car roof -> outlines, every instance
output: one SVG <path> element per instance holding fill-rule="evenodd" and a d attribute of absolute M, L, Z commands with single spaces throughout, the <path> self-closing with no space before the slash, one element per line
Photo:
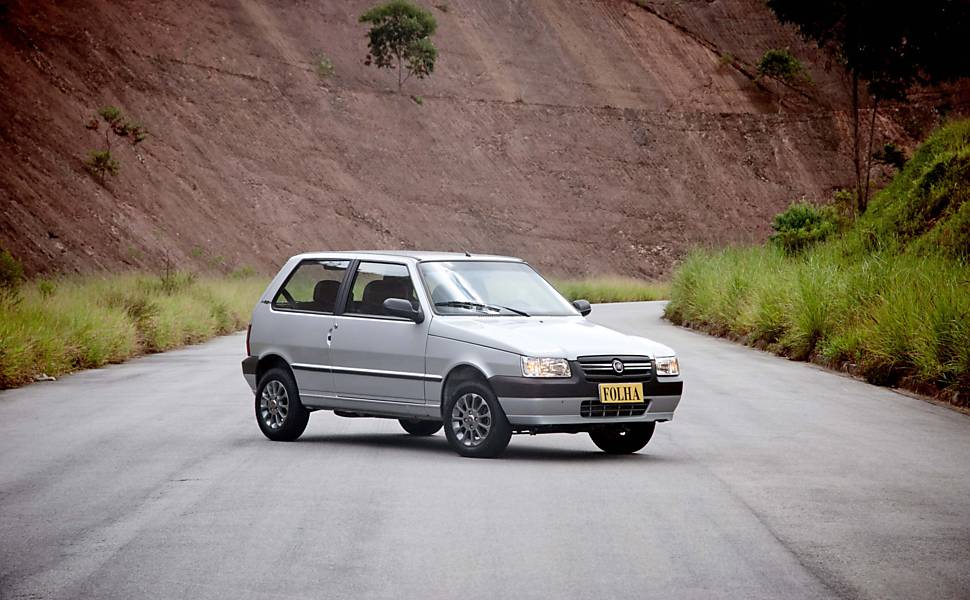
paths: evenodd
<path fill-rule="evenodd" d="M 357 251 L 321 251 L 309 252 L 298 255 L 300 259 L 342 258 L 353 259 L 396 260 L 404 259 L 415 262 L 444 261 L 496 261 L 525 262 L 519 258 L 507 256 L 484 254 L 412 250 L 359 250 Z"/>

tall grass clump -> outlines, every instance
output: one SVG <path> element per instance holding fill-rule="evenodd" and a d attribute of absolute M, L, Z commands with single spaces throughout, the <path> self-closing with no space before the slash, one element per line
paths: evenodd
<path fill-rule="evenodd" d="M 876 384 L 908 387 L 938 395 L 960 406 L 970 405 L 970 201 L 970 119 L 951 124 L 933 133 L 891 183 L 873 198 L 869 210 L 841 232 L 829 232 L 824 235 L 789 233 L 785 237 L 798 243 L 786 243 L 776 236 L 766 246 L 693 251 L 674 274 L 666 316 L 674 322 L 729 336 L 798 360 L 809 360 L 851 371 Z M 784 224 L 790 231 L 818 231 L 821 214 L 802 204 L 774 225 Z"/>
<path fill-rule="evenodd" d="M 583 279 L 568 279 L 556 280 L 552 282 L 559 292 L 569 300 L 584 299 L 594 303 L 615 302 L 647 301 L 665 299 L 669 297 L 669 285 L 665 283 L 639 280 L 625 277 L 614 276 Z"/>
<path fill-rule="evenodd" d="M 0 295 L 0 389 L 28 383 L 40 374 L 57 375 L 75 370 L 119 362 L 139 354 L 162 351 L 241 329 L 247 323 L 253 306 L 266 284 L 265 278 L 254 275 L 244 277 L 204 278 L 182 273 L 174 273 L 163 276 L 140 274 L 76 277 L 28 282 L 21 286 L 16 294 Z"/>

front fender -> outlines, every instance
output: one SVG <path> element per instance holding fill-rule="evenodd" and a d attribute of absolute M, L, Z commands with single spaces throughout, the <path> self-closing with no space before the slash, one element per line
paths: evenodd
<path fill-rule="evenodd" d="M 441 380 L 425 382 L 425 393 L 427 403 L 434 406 L 440 406 L 442 387 L 447 376 L 454 368 L 467 365 L 480 371 L 486 379 L 501 376 L 521 376 L 521 369 L 519 355 L 514 353 L 438 336 L 429 336 L 426 354 L 426 373 L 440 376 Z"/>

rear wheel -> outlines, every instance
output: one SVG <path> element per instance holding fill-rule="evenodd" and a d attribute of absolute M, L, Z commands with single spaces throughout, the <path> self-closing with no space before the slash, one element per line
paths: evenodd
<path fill-rule="evenodd" d="M 638 451 L 645 447 L 652 437 L 655 429 L 655 422 L 624 425 L 604 426 L 588 432 L 595 445 L 605 452 L 611 454 L 630 454 Z"/>
<path fill-rule="evenodd" d="M 255 398 L 255 411 L 257 423 L 265 436 L 273 441 L 293 441 L 300 437 L 308 424 L 309 412 L 301 403 L 296 384 L 291 373 L 284 368 L 272 368 L 262 377 L 257 387 Z"/>
<path fill-rule="evenodd" d="M 483 383 L 475 381 L 462 383 L 446 402 L 443 411 L 446 437 L 454 450 L 463 456 L 477 458 L 490 458 L 499 456 L 508 446 L 512 433 L 512 428 L 496 398 L 489 387 Z"/>
<path fill-rule="evenodd" d="M 434 434 L 442 428 L 442 422 L 421 420 L 405 419 L 399 419 L 399 423 L 405 431 L 412 435 L 419 436 L 429 436 Z"/>

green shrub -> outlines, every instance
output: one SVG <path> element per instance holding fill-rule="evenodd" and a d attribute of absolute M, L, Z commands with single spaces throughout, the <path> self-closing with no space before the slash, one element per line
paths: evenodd
<path fill-rule="evenodd" d="M 855 191 L 843 188 L 837 189 L 832 193 L 832 199 L 830 205 L 838 217 L 842 220 L 850 220 L 856 217 L 857 211 L 857 203 Z"/>
<path fill-rule="evenodd" d="M 103 184 L 107 175 L 116 176 L 120 171 L 120 164 L 114 159 L 110 150 L 103 150 L 101 151 L 91 151 L 84 164 L 88 171 L 99 178 Z"/>
<path fill-rule="evenodd" d="M 317 74 L 321 79 L 327 79 L 331 77 L 335 74 L 335 68 L 331 59 L 321 53 L 317 58 L 314 66 Z"/>
<path fill-rule="evenodd" d="M 257 275 L 257 271 L 253 267 L 246 265 L 244 265 L 230 272 L 230 277 L 234 279 L 247 279 L 255 277 Z"/>
<path fill-rule="evenodd" d="M 53 281 L 47 280 L 39 280 L 37 284 L 38 291 L 43 298 L 48 298 L 54 295 L 56 291 L 56 286 Z"/>
<path fill-rule="evenodd" d="M 834 209 L 830 207 L 818 207 L 802 201 L 791 205 L 788 209 L 774 217 L 772 224 L 775 233 L 770 236 L 770 241 L 789 254 L 795 254 L 819 242 L 823 241 L 837 231 L 837 220 Z"/>
<path fill-rule="evenodd" d="M 898 170 L 903 168 L 906 160 L 903 151 L 899 149 L 896 145 L 890 142 L 885 144 L 882 148 L 873 153 L 873 160 L 877 162 L 891 166 Z"/>
<path fill-rule="evenodd" d="M 162 274 L 155 278 L 150 278 L 139 281 L 140 286 L 149 292 L 158 294 L 158 293 L 170 295 L 178 293 L 186 289 L 196 282 L 196 275 L 186 272 L 174 271 L 170 271 Z"/>
<path fill-rule="evenodd" d="M 84 165 L 87 170 L 98 178 L 101 184 L 105 183 L 106 175 L 116 176 L 120 171 L 120 164 L 114 157 L 112 153 L 110 134 L 113 132 L 118 137 L 126 138 L 133 147 L 147 138 L 148 133 L 142 125 L 132 121 L 126 121 L 120 109 L 113 106 L 104 106 L 97 111 L 96 115 L 88 120 L 86 128 L 97 131 L 100 127 L 101 119 L 106 123 L 106 127 L 103 140 L 104 146 L 101 150 L 92 150 L 84 161 Z"/>
<path fill-rule="evenodd" d="M 0 250 L 0 293 L 11 293 L 16 292 L 23 282 L 24 276 L 24 271 L 22 265 L 11 254 L 8 250 Z"/>
<path fill-rule="evenodd" d="M 811 78 L 799 60 L 787 49 L 769 49 L 762 56 L 757 65 L 759 75 L 763 77 L 772 77 L 793 84 L 801 81 L 811 83 Z"/>
<path fill-rule="evenodd" d="M 104 106 L 97 111 L 97 114 L 110 124 L 112 124 L 120 122 L 122 118 L 122 113 L 117 107 L 111 106 Z"/>

